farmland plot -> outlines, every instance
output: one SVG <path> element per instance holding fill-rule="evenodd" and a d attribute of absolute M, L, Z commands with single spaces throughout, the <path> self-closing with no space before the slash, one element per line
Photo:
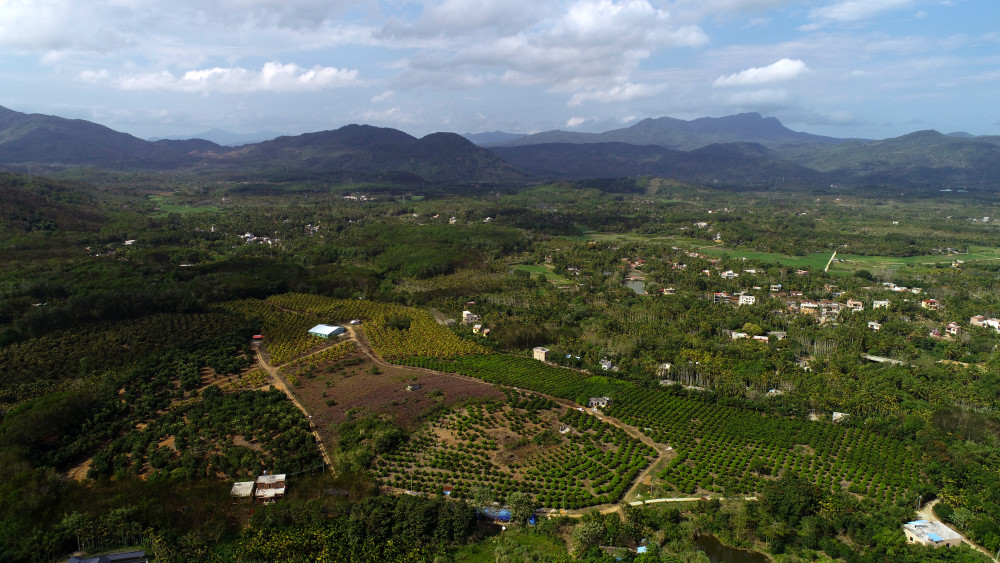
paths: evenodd
<path fill-rule="evenodd" d="M 401 449 L 375 460 L 374 471 L 384 485 L 440 495 L 446 485 L 453 487 L 452 497 L 471 498 L 476 488 L 487 488 L 500 499 L 517 490 L 531 495 L 537 504 L 548 507 L 575 508 L 615 502 L 625 493 L 635 478 L 656 456 L 651 448 L 593 415 L 559 406 L 551 400 L 507 391 L 507 401 L 472 404 L 444 415 L 432 422 Z"/>

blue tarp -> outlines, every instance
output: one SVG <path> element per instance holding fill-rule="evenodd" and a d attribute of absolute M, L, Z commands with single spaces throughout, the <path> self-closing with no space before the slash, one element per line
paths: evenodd
<path fill-rule="evenodd" d="M 938 542 L 943 541 L 943 540 L 938 534 L 934 533 L 928 533 L 927 537 L 933 541 Z"/>

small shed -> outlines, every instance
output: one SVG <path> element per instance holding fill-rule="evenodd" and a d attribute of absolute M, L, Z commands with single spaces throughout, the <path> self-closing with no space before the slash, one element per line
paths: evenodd
<path fill-rule="evenodd" d="M 235 482 L 231 490 L 231 496 L 238 498 L 243 498 L 250 499 L 253 495 L 255 485 L 255 481 L 247 481 L 243 482 Z"/>
<path fill-rule="evenodd" d="M 332 336 L 336 336 L 344 333 L 347 330 L 341 326 L 320 324 L 311 328 L 308 332 L 309 334 L 323 338 L 328 338 Z"/>
<path fill-rule="evenodd" d="M 533 358 L 539 361 L 543 361 L 543 362 L 547 360 L 547 354 L 549 353 L 549 349 L 542 347 L 535 347 L 533 350 Z"/>

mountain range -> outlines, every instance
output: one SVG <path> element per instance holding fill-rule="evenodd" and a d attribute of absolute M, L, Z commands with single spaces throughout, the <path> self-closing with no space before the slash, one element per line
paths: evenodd
<path fill-rule="evenodd" d="M 895 186 L 993 188 L 1000 169 L 1000 137 L 920 131 L 886 140 L 839 139 L 789 130 L 776 119 L 752 113 L 687 121 L 667 117 L 643 120 L 629 127 L 598 133 L 551 131 L 526 136 L 500 132 L 460 135 L 442 132 L 417 138 L 399 130 L 354 124 L 334 130 L 289 136 L 233 147 L 202 139 L 147 141 L 91 122 L 38 114 L 27 114 L 0 107 L 0 166 L 21 171 L 30 165 L 45 170 L 85 167 L 109 170 L 172 171 L 260 179 L 275 182 L 314 180 L 342 183 L 372 182 L 406 186 L 426 186 L 430 184 L 520 184 L 555 179 L 649 175 L 702 183 L 808 186 L 878 184 Z"/>

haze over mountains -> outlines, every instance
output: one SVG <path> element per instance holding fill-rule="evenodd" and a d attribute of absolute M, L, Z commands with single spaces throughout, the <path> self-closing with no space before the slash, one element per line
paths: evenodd
<path fill-rule="evenodd" d="M 555 179 L 651 175 L 689 181 L 740 185 L 811 186 L 877 184 L 924 187 L 994 188 L 1000 169 L 1000 137 L 920 131 L 892 139 L 876 141 L 827 137 L 789 130 L 776 119 L 753 113 L 688 121 L 671 118 L 645 119 L 631 126 L 601 133 L 550 131 L 526 136 L 499 132 L 475 134 L 434 133 L 419 139 L 396 129 L 357 125 L 232 147 L 202 139 L 146 141 L 92 122 L 0 109 L 0 166 L 21 170 L 29 165 L 48 170 L 81 167 L 115 170 L 173 170 L 257 178 L 273 181 L 316 180 L 334 182 L 375 182 L 417 186 L 433 183 L 458 184 L 519 184 Z"/>

